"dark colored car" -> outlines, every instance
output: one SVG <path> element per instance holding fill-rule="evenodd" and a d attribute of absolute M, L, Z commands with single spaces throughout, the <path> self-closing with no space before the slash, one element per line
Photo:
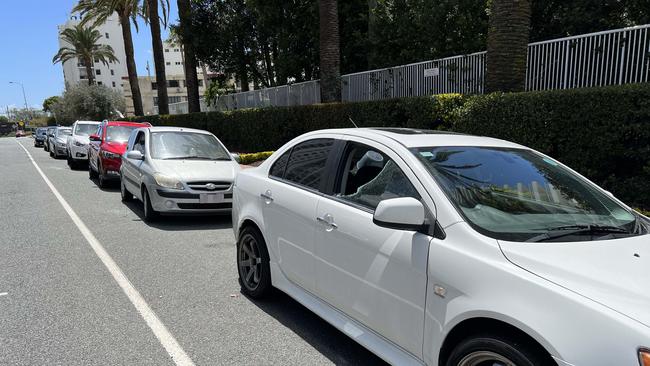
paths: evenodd
<path fill-rule="evenodd" d="M 56 130 L 57 126 L 50 126 L 46 128 L 46 133 L 43 145 L 45 151 L 49 151 L 49 141 L 50 137 L 54 137 Z"/>
<path fill-rule="evenodd" d="M 122 154 L 126 151 L 126 146 L 132 130 L 142 127 L 149 127 L 152 125 L 148 123 L 105 121 L 99 125 L 96 133 L 89 136 L 88 160 L 89 172 L 90 178 L 98 178 L 99 188 L 105 187 L 109 180 L 119 180 L 120 176 L 120 169 L 122 161 Z"/>
<path fill-rule="evenodd" d="M 45 127 L 38 127 L 34 135 L 34 146 L 36 147 L 40 147 L 44 145 L 45 137 L 46 139 L 47 128 Z"/>

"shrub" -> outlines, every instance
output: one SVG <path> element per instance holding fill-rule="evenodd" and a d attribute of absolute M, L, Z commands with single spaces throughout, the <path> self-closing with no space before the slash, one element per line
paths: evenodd
<path fill-rule="evenodd" d="M 248 165 L 249 164 L 259 161 L 267 159 L 268 157 L 272 155 L 273 151 L 267 151 L 263 152 L 253 153 L 244 154 L 240 154 L 240 164 Z"/>
<path fill-rule="evenodd" d="M 467 97 L 455 94 L 354 103 L 344 103 L 242 110 L 222 113 L 214 112 L 180 115 L 139 117 L 138 121 L 148 121 L 155 125 L 182 126 L 209 130 L 219 137 L 231 151 L 251 152 L 275 150 L 291 139 L 308 131 L 327 128 L 353 127 L 351 119 L 360 127 L 410 127 L 422 129 L 450 129 L 458 132 L 495 137 L 520 143 L 541 151 L 563 162 L 611 192 L 629 204 L 650 210 L 650 87 L 650 83 L 622 86 L 504 94 L 500 93 Z"/>

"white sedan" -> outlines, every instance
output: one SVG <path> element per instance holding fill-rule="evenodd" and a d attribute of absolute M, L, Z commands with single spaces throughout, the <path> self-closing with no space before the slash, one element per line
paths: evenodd
<path fill-rule="evenodd" d="M 258 168 L 242 171 L 235 180 L 233 207 L 233 225 L 237 242 L 237 262 L 242 292 L 253 298 L 263 297 L 273 286 L 283 291 L 383 359 L 395 365 L 450 365 L 457 366 L 528 365 L 650 366 L 650 250 L 649 221 L 594 184 L 557 161 L 521 145 L 490 138 L 406 129 L 343 129 L 311 132 L 289 142 Z"/>

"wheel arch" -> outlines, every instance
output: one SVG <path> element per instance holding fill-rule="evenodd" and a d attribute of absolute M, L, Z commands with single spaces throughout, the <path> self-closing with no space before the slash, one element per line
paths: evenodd
<path fill-rule="evenodd" d="M 438 355 L 438 364 L 444 366 L 452 351 L 461 341 L 472 335 L 490 333 L 503 334 L 515 337 L 521 340 L 546 356 L 549 365 L 558 365 L 553 357 L 553 351 L 544 346 L 538 339 L 520 328 L 506 321 L 488 317 L 473 317 L 462 320 L 458 323 L 446 334 Z"/>

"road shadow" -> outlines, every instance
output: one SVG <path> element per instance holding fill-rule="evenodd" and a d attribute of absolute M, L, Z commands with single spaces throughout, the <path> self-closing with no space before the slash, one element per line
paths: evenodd
<path fill-rule="evenodd" d="M 144 219 L 144 209 L 141 201 L 135 199 L 129 202 L 122 203 L 131 210 L 138 217 L 137 221 L 141 221 L 150 227 L 166 231 L 208 230 L 221 229 L 228 229 L 232 228 L 232 219 L 230 213 L 215 215 L 191 215 L 187 214 L 181 215 L 160 215 L 154 222 L 146 222 Z M 119 186 L 117 190 L 119 191 Z"/>
<path fill-rule="evenodd" d="M 312 346 L 336 365 L 376 365 L 380 366 L 388 364 L 343 333 L 322 319 L 317 315 L 284 293 L 278 290 L 274 290 L 271 295 L 263 300 L 256 300 L 242 294 L 246 298 L 253 304 L 288 328 Z"/>
<path fill-rule="evenodd" d="M 118 180 L 108 180 L 103 188 L 99 187 L 99 183 L 98 178 L 89 178 L 91 177 L 87 178 L 92 182 L 93 182 L 96 188 L 104 192 L 115 192 L 119 193 L 120 191 L 120 181 Z"/>

